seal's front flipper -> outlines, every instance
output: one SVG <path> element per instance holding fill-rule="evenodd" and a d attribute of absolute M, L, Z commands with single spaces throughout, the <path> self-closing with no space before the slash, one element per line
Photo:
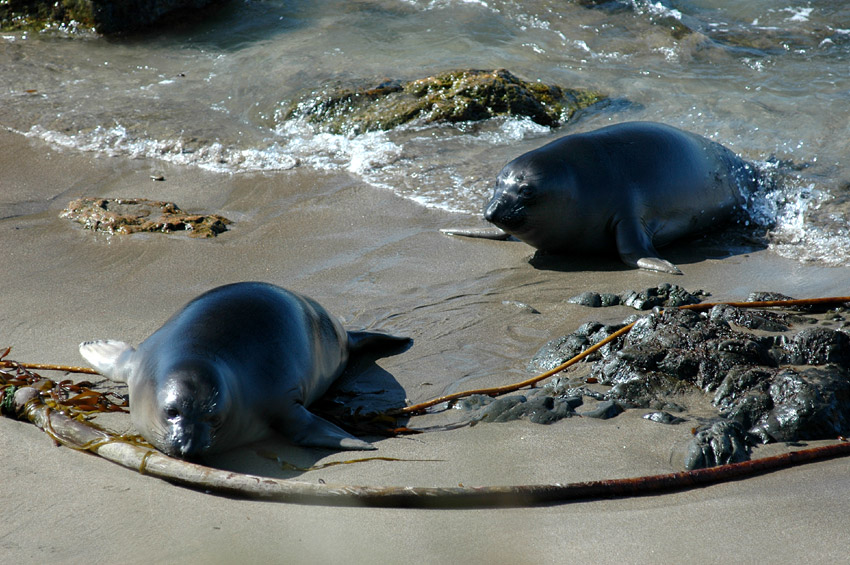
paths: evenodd
<path fill-rule="evenodd" d="M 355 437 L 328 421 L 311 413 L 302 404 L 292 404 L 287 413 L 273 422 L 273 427 L 283 435 L 299 445 L 315 447 L 350 450 L 373 450 L 377 449 L 371 444 Z"/>
<path fill-rule="evenodd" d="M 84 359 L 98 372 L 105 377 L 116 382 L 126 382 L 126 377 L 121 369 L 127 358 L 135 349 L 125 342 L 114 340 L 96 340 L 80 343 L 79 350 Z"/>
<path fill-rule="evenodd" d="M 348 331 L 348 343 L 350 352 L 356 352 L 368 349 L 383 348 L 394 349 L 407 345 L 412 341 L 410 337 L 398 336 L 371 331 Z"/>
<path fill-rule="evenodd" d="M 459 236 L 496 240 L 507 240 L 510 236 L 510 234 L 496 227 L 492 227 L 490 228 L 458 228 L 440 229 L 440 232 L 447 235 Z"/>
<path fill-rule="evenodd" d="M 624 220 L 617 223 L 615 229 L 616 245 L 622 261 L 628 265 L 643 269 L 681 275 L 682 271 L 670 262 L 660 258 L 652 243 L 651 235 L 643 224 L 635 220 Z"/>

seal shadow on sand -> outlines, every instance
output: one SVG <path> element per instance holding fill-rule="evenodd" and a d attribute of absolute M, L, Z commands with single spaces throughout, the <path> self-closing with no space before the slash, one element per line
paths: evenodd
<path fill-rule="evenodd" d="M 679 239 L 672 243 L 661 248 L 663 256 L 675 264 L 680 265 L 696 264 L 708 260 L 716 260 L 745 255 L 768 248 L 768 244 L 764 228 L 747 227 L 731 224 L 708 233 L 697 234 Z M 528 260 L 529 264 L 536 269 L 563 272 L 597 271 L 612 272 L 630 271 L 635 270 L 621 261 L 616 253 L 593 255 L 566 255 L 537 250 Z"/>
<path fill-rule="evenodd" d="M 413 344 L 400 344 L 395 348 L 376 351 L 368 349 L 359 353 L 349 361 L 344 372 L 324 395 L 310 406 L 310 411 L 338 425 L 357 436 L 367 440 L 383 439 L 381 435 L 368 435 L 350 425 L 353 419 L 352 414 L 370 414 L 404 406 L 407 395 L 404 389 L 394 376 L 375 362 L 379 359 L 401 354 L 410 348 Z M 330 454 L 345 453 L 344 461 L 379 456 L 379 452 L 345 452 L 341 450 L 300 446 L 275 433 L 267 439 L 222 453 L 206 456 L 200 463 L 217 469 L 282 479 L 298 478 Z M 404 425 L 406 420 L 399 420 L 398 425 Z"/>

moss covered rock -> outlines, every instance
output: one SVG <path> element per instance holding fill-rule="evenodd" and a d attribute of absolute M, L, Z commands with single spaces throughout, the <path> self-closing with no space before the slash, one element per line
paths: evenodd
<path fill-rule="evenodd" d="M 230 220 L 215 214 L 204 215 L 185 212 L 172 202 L 154 201 L 140 198 L 124 199 L 114 199 L 83 197 L 70 202 L 67 208 L 62 212 L 61 216 L 82 224 L 84 228 L 111 234 L 128 234 L 138 232 L 156 232 L 167 233 L 184 232 L 193 237 L 210 238 L 226 231 Z"/>
<path fill-rule="evenodd" d="M 0 30 L 41 30 L 46 28 L 71 26 L 87 29 L 93 29 L 99 33 L 107 34 L 133 30 L 145 27 L 155 22 L 167 14 L 179 10 L 189 10 L 202 8 L 215 0 L 126 0 L 118 1 L 96 0 L 0 0 Z"/>
<path fill-rule="evenodd" d="M 389 129 L 413 121 L 425 124 L 477 121 L 497 116 L 525 116 L 542 125 L 553 127 L 569 120 L 575 112 L 604 100 L 607 96 L 597 91 L 564 88 L 559 86 L 521 80 L 507 70 L 499 69 L 493 71 L 475 70 L 453 71 L 407 82 L 387 81 L 374 87 L 360 89 L 332 88 L 290 104 L 284 113 L 284 119 L 303 118 L 324 130 L 334 133 L 360 133 Z"/>

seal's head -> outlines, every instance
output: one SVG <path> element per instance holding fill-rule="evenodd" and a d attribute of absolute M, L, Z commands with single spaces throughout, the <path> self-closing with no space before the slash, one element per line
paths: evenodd
<path fill-rule="evenodd" d="M 134 416 L 134 424 L 143 431 L 143 435 L 157 448 L 168 455 L 185 459 L 195 459 L 203 454 L 213 451 L 219 438 L 219 432 L 228 416 L 232 402 L 232 395 L 223 389 L 226 385 L 219 368 L 215 363 L 204 359 L 189 359 L 179 361 L 163 374 L 155 391 L 151 391 L 155 397 L 149 406 L 153 413 L 148 410 L 137 410 L 132 405 L 130 414 Z M 131 404 L 135 397 L 131 392 Z"/>
<path fill-rule="evenodd" d="M 493 196 L 484 209 L 484 218 L 498 227 L 537 248 L 544 249 L 552 246 L 552 241 L 557 241 L 563 228 L 563 218 L 554 211 L 561 207 L 570 207 L 569 193 L 559 189 L 564 187 L 564 178 L 569 172 L 563 165 L 533 151 L 517 158 L 504 167 L 497 177 Z"/>

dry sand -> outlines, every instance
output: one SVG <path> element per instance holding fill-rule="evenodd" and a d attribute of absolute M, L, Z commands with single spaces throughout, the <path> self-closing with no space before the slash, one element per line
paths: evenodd
<path fill-rule="evenodd" d="M 440 235 L 438 228 L 477 224 L 479 220 L 426 209 L 343 174 L 321 174 L 302 168 L 276 174 L 229 176 L 144 161 L 51 150 L 12 133 L 0 132 L 0 239 L 4 268 L 0 317 L 0 346 L 13 345 L 12 359 L 79 365 L 78 342 L 107 337 L 139 343 L 187 300 L 214 286 L 241 280 L 265 280 L 311 295 L 351 326 L 376 327 L 414 337 L 414 346 L 404 353 L 379 360 L 366 372 L 386 382 L 388 392 L 416 402 L 457 390 L 508 383 L 527 378 L 526 363 L 545 341 L 573 330 L 586 320 L 619 321 L 635 311 L 623 308 L 589 309 L 564 303 L 567 298 L 586 290 L 620 292 L 669 282 L 710 291 L 715 299 L 741 300 L 752 290 L 773 290 L 799 297 L 846 295 L 849 269 L 801 265 L 766 251 L 710 259 L 711 249 L 683 245 L 665 252 L 686 274 L 678 278 L 627 269 L 615 260 L 566 262 L 559 270 L 533 268 L 527 261 L 533 250 L 519 242 L 472 241 Z M 90 454 L 57 446 L 32 424 L 1 419 L 0 430 L 0 561 L 10 563 L 220 563 L 243 562 L 346 563 L 459 562 L 473 563 L 652 562 L 847 562 L 846 509 L 850 460 L 831 460 L 736 482 L 667 495 L 517 509 L 449 511 L 318 507 L 236 500 L 182 488 L 119 467 Z M 690 425 L 666 426 L 644 420 L 633 410 L 607 422 L 574 417 L 546 427 L 518 421 L 377 441 L 377 455 L 419 460 L 354 464 L 303 473 L 283 472 L 247 448 L 220 458 L 217 464 L 244 471 L 332 483 L 426 486 L 536 484 L 624 477 L 679 471 Z M 185 210 L 220 213 L 236 221 L 230 231 L 210 241 L 163 235 L 106 236 L 86 231 L 58 216 L 70 199 L 83 195 L 174 200 Z M 290 448 L 272 443 L 298 465 L 363 455 Z M 783 450 L 775 446 L 757 449 L 755 457 Z M 153 171 L 164 173 L 164 183 L 149 180 Z"/>

